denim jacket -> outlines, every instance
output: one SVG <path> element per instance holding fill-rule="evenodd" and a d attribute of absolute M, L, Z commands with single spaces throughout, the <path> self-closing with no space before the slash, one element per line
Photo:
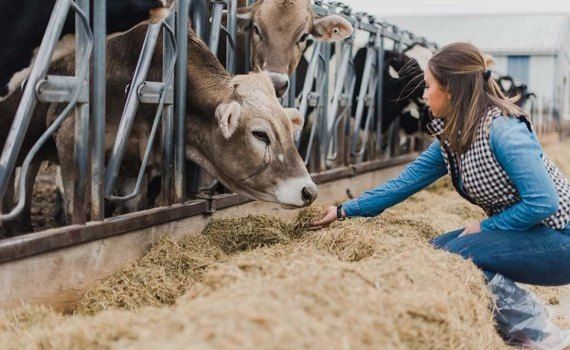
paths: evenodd
<path fill-rule="evenodd" d="M 481 230 L 525 230 L 540 223 L 544 219 L 558 210 L 558 196 L 542 159 L 542 149 L 535 134 L 529 131 L 524 122 L 517 119 L 502 116 L 497 118 L 492 122 L 490 132 L 490 141 L 493 154 L 505 171 L 519 192 L 521 200 L 498 214 L 481 221 Z M 446 174 L 447 170 L 440 147 L 439 141 L 435 140 L 425 152 L 407 166 L 399 176 L 343 204 L 343 209 L 348 217 L 361 216 L 374 216 L 380 214 L 386 209 L 406 199 L 415 193 L 423 189 Z"/>

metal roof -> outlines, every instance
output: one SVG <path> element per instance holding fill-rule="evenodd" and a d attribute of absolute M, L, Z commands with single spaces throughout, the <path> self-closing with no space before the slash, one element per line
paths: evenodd
<path fill-rule="evenodd" d="M 463 41 L 469 42 L 479 47 L 482 51 L 499 55 L 514 55 L 518 54 L 531 55 L 555 55 L 563 45 L 563 41 L 570 41 L 568 34 L 570 26 L 570 14 L 494 14 L 492 15 L 456 15 L 436 16 L 384 17 L 385 20 L 413 33 L 424 36 L 440 45 L 444 45 L 452 42 Z"/>

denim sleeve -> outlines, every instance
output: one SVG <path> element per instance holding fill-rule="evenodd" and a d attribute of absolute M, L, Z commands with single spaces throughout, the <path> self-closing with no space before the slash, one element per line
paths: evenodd
<path fill-rule="evenodd" d="M 558 203 L 559 199 L 552 180 L 547 172 L 542 156 L 542 149 L 535 134 L 529 131 L 525 123 L 515 118 L 501 116 L 495 119 L 491 125 L 490 134 L 491 149 L 496 159 L 503 168 L 520 194 L 521 200 L 500 213 L 485 220 L 481 224 L 481 230 L 513 230 L 518 231 L 527 229 L 538 224 L 544 219 L 558 211 Z"/>
<path fill-rule="evenodd" d="M 428 149 L 411 162 L 399 176 L 371 190 L 364 193 L 360 196 L 343 204 L 343 208 L 347 217 L 362 216 L 374 216 L 379 214 L 388 208 L 404 200 L 420 190 L 426 187 L 447 173 L 447 169 L 443 157 L 441 153 L 439 141 L 435 140 Z"/>

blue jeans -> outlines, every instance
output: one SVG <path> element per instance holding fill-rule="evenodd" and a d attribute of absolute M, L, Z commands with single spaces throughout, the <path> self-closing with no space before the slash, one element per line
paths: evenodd
<path fill-rule="evenodd" d="M 430 242 L 436 247 L 472 260 L 474 264 L 482 270 L 489 281 L 498 273 L 516 282 L 528 284 L 548 286 L 556 286 L 570 284 L 570 228 L 559 231 L 543 226 L 536 226 L 524 231 L 484 231 L 458 238 L 463 229 L 450 232 L 437 237 Z"/>

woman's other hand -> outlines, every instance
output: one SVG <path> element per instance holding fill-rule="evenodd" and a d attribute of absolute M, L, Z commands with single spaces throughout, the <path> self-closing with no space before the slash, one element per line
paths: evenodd
<path fill-rule="evenodd" d="M 472 222 L 466 226 L 464 230 L 459 236 L 460 237 L 475 233 L 477 233 L 481 232 L 480 222 Z"/>
<path fill-rule="evenodd" d="M 333 206 L 328 206 L 325 211 L 325 214 L 321 219 L 317 220 L 311 222 L 311 228 L 314 229 L 318 229 L 323 228 L 329 225 L 333 222 L 337 220 L 337 207 Z M 344 212 L 343 210 L 343 214 L 344 216 Z"/>

